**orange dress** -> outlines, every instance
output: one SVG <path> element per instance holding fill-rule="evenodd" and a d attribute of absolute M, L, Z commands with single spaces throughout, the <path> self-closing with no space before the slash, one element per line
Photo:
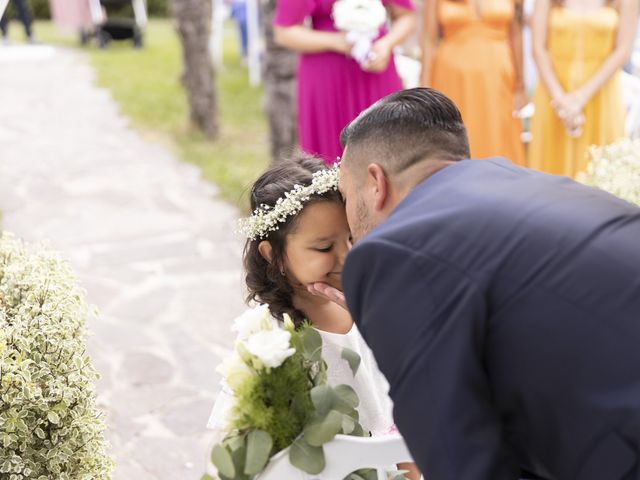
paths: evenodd
<path fill-rule="evenodd" d="M 438 4 L 438 22 L 441 26 L 443 35 L 434 59 L 431 85 L 452 99 L 460 109 L 468 131 L 472 159 L 503 156 L 520 165 L 525 165 L 524 148 L 521 140 L 522 122 L 513 116 L 513 97 L 515 89 L 515 68 L 508 36 L 515 9 L 514 0 L 483 0 L 482 17 L 478 17 L 472 0 L 453 1 L 449 0 L 440 0 Z"/>

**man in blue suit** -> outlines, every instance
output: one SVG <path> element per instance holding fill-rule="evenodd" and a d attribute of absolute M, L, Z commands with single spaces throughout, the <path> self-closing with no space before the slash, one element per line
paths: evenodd
<path fill-rule="evenodd" d="M 469 160 L 468 139 L 458 110 L 449 99 L 432 89 L 413 89 L 392 94 L 372 106 L 345 128 L 341 137 L 345 150 L 342 161 L 340 185 L 355 243 L 343 270 L 343 285 L 348 307 L 390 384 L 396 423 L 427 480 L 515 480 L 522 477 L 552 480 L 640 480 L 640 209 L 608 194 L 564 178 L 520 168 L 503 159 Z M 318 284 L 316 292 L 337 299 L 338 293 Z"/>

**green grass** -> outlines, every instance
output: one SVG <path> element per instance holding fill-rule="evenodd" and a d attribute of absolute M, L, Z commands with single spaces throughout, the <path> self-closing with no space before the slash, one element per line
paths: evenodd
<path fill-rule="evenodd" d="M 225 25 L 223 66 L 217 73 L 220 132 L 218 140 L 210 141 L 189 126 L 186 95 L 180 83 L 182 69 L 180 43 L 171 22 L 152 18 L 145 33 L 145 47 L 140 50 L 133 49 L 130 42 L 115 42 L 103 51 L 93 45 L 82 48 L 87 53 L 96 71 L 98 85 L 110 90 L 121 111 L 144 136 L 169 148 L 181 159 L 197 165 L 205 178 L 219 186 L 223 198 L 245 210 L 247 206 L 246 192 L 253 179 L 266 167 L 269 161 L 268 129 L 262 109 L 262 89 L 249 86 L 247 69 L 242 66 L 238 53 L 236 32 L 232 24 Z M 39 22 L 34 27 L 37 38 L 44 43 L 55 43 L 76 48 L 81 48 L 76 37 L 61 37 L 50 22 Z M 19 41 L 24 34 L 16 23 L 12 28 L 12 34 Z"/>

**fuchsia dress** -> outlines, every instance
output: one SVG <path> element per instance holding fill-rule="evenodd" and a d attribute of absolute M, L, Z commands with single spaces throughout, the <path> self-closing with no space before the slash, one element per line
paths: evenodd
<path fill-rule="evenodd" d="M 341 130 L 363 110 L 379 99 L 402 88 L 392 57 L 386 70 L 380 73 L 372 73 L 364 72 L 355 60 L 340 53 L 328 52 L 301 54 L 298 67 L 298 125 L 300 146 L 305 152 L 318 155 L 331 165 L 342 152 L 339 137 Z M 313 30 L 326 31 L 337 31 L 331 17 L 332 7 L 336 0 L 278 0 L 274 25 L 284 27 L 301 24 L 309 17 Z M 385 5 L 394 4 L 403 8 L 413 10 L 411 0 L 382 0 Z"/>

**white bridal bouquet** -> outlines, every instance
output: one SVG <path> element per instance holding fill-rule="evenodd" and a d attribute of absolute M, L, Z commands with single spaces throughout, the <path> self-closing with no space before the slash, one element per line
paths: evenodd
<path fill-rule="evenodd" d="M 378 36 L 380 28 L 384 25 L 387 17 L 386 9 L 380 0 L 337 0 L 334 4 L 332 10 L 332 17 L 337 28 L 341 31 L 346 32 L 348 41 L 353 45 L 351 52 L 352 57 L 361 64 L 365 63 L 368 60 L 374 39 Z"/>
<path fill-rule="evenodd" d="M 587 167 L 587 172 L 578 174 L 577 180 L 583 183 L 600 188 L 623 199 L 640 206 L 640 140 L 625 139 L 609 145 L 601 147 L 591 147 L 590 152 L 591 160 Z"/>
<path fill-rule="evenodd" d="M 323 445 L 339 434 L 366 436 L 358 421 L 358 396 L 352 388 L 346 385 L 330 386 L 327 382 L 327 366 L 322 357 L 322 337 L 308 322 L 297 328 L 288 316 L 284 315 L 284 324 L 280 325 L 272 319 L 269 309 L 265 306 L 249 311 L 235 321 L 234 328 L 238 334 L 233 354 L 218 368 L 234 395 L 234 402 L 227 419 L 226 437 L 212 449 L 211 458 L 221 480 L 249 480 L 255 478 L 265 469 L 271 457 L 280 451 L 289 448 L 289 461 L 294 467 L 313 475 L 321 473 L 325 467 Z M 355 375 L 360 362 L 359 354 L 345 348 L 341 354 Z M 347 479 L 361 479 L 370 477 L 370 470 L 360 470 L 349 475 Z M 204 474 L 203 480 L 213 478 Z"/>

